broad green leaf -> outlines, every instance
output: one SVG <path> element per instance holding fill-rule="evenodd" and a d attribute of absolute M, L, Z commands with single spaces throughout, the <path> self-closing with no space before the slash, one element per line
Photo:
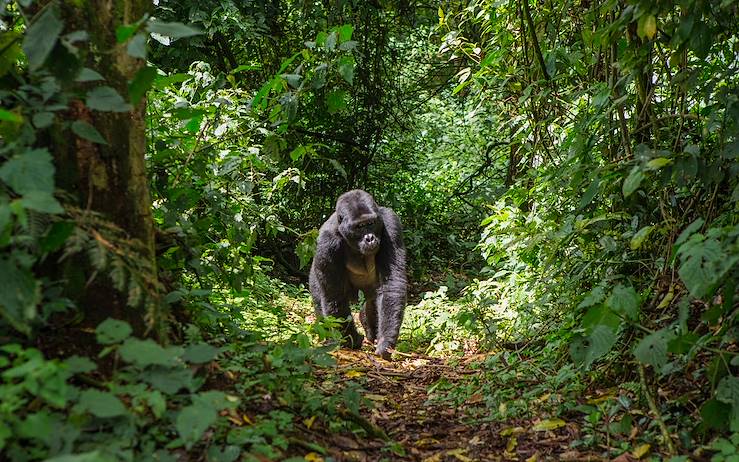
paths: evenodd
<path fill-rule="evenodd" d="M 645 240 L 649 235 L 653 229 L 653 226 L 645 226 L 635 233 L 630 242 L 630 247 L 632 250 L 636 250 L 640 248 Z"/>
<path fill-rule="evenodd" d="M 66 364 L 69 371 L 74 374 L 91 372 L 97 369 L 97 365 L 91 360 L 89 358 L 75 355 L 66 359 L 64 362 Z"/>
<path fill-rule="evenodd" d="M 637 28 L 637 35 L 642 38 L 646 38 L 651 40 L 655 35 L 657 30 L 656 17 L 650 14 L 647 14 L 640 17 L 638 21 Z"/>
<path fill-rule="evenodd" d="M 342 90 L 335 90 L 328 94 L 326 98 L 329 113 L 332 114 L 339 112 L 347 107 L 346 98 L 346 93 Z"/>
<path fill-rule="evenodd" d="M 675 242 L 674 246 L 679 246 L 688 240 L 694 232 L 698 231 L 702 227 L 705 222 L 702 218 L 698 218 L 685 228 L 678 237 Z"/>
<path fill-rule="evenodd" d="M 176 39 L 194 36 L 202 34 L 201 31 L 193 27 L 177 22 L 168 22 L 150 21 L 147 25 L 147 31 Z"/>
<path fill-rule="evenodd" d="M 148 369 L 142 379 L 156 388 L 166 394 L 171 395 L 176 393 L 183 388 L 191 390 L 195 387 L 193 377 L 193 371 L 185 367 L 179 368 L 161 367 L 153 366 Z"/>
<path fill-rule="evenodd" d="M 592 330 L 592 331 L 588 337 L 589 342 L 589 346 L 586 352 L 585 359 L 585 366 L 588 367 L 594 361 L 610 351 L 617 339 L 617 337 L 613 329 L 606 325 L 597 325 Z"/>
<path fill-rule="evenodd" d="M 96 128 L 90 124 L 82 120 L 78 120 L 73 122 L 71 126 L 73 132 L 81 138 L 82 138 L 95 143 L 106 145 L 108 144 L 104 137 L 100 134 Z"/>
<path fill-rule="evenodd" d="M 127 362 L 142 367 L 153 365 L 158 365 L 167 366 L 176 364 L 176 360 L 182 353 L 182 347 L 169 347 L 165 348 L 150 339 L 142 340 L 135 338 L 128 338 L 119 349 L 119 353 L 122 359 Z"/>
<path fill-rule="evenodd" d="M 33 115 L 32 119 L 34 126 L 39 129 L 49 127 L 53 122 L 54 118 L 54 114 L 51 112 L 40 112 Z"/>
<path fill-rule="evenodd" d="M 13 112 L 4 109 L 0 109 L 0 121 L 6 121 L 16 123 L 21 123 L 23 122 L 23 118 L 19 115 Z"/>
<path fill-rule="evenodd" d="M 218 446 L 209 446 L 207 453 L 207 460 L 214 462 L 233 462 L 237 460 L 241 452 L 240 447 L 235 445 L 228 445 L 222 448 Z M 302 462 L 305 462 L 306 458 L 301 457 L 297 458 Z"/>
<path fill-rule="evenodd" d="M 97 326 L 96 331 L 96 338 L 98 343 L 106 345 L 118 343 L 128 338 L 132 332 L 132 328 L 127 322 L 111 318 L 108 318 Z"/>
<path fill-rule="evenodd" d="M 9 71 L 15 67 L 22 52 L 21 45 L 22 34 L 17 31 L 7 31 L 0 32 L 0 50 L 3 50 L 0 54 L 0 77 L 6 75 Z"/>
<path fill-rule="evenodd" d="M 561 419 L 545 419 L 534 425 L 532 428 L 533 431 L 548 431 L 560 428 L 566 425 L 566 422 Z"/>
<path fill-rule="evenodd" d="M 583 208 L 590 204 L 590 203 L 598 192 L 600 184 L 600 180 L 597 176 L 596 178 L 594 178 L 589 186 L 581 198 L 579 208 Z"/>
<path fill-rule="evenodd" d="M 117 26 L 115 33 L 117 43 L 121 44 L 124 43 L 132 37 L 136 32 L 138 30 L 139 24 L 131 24 L 129 25 L 121 25 Z"/>
<path fill-rule="evenodd" d="M 119 398 L 109 392 L 105 392 L 94 389 L 86 389 L 81 392 L 79 400 L 79 406 L 97 417 L 104 418 L 116 417 L 127 414 L 127 410 Z"/>
<path fill-rule="evenodd" d="M 51 193 L 43 191 L 32 191 L 23 195 L 23 196 L 20 202 L 23 207 L 38 212 L 52 214 L 60 214 L 64 212 L 63 208 Z"/>
<path fill-rule="evenodd" d="M 58 5 L 51 3 L 44 8 L 39 16 L 30 25 L 26 30 L 23 45 L 23 49 L 28 59 L 29 67 L 32 71 L 39 69 L 44 63 L 54 47 L 65 24 L 60 20 L 59 16 Z"/>
<path fill-rule="evenodd" d="M 620 284 L 613 288 L 613 290 L 606 302 L 607 306 L 616 313 L 619 313 L 632 320 L 638 319 L 639 313 L 639 298 L 634 288 L 630 286 L 627 287 Z"/>
<path fill-rule="evenodd" d="M 196 405 L 191 405 L 183 408 L 177 416 L 175 424 L 177 432 L 185 443 L 187 448 L 189 448 L 200 439 L 205 431 L 216 421 L 217 415 L 215 407 L 205 405 L 201 402 Z"/>
<path fill-rule="evenodd" d="M 348 24 L 344 24 L 346 25 L 343 25 L 338 28 L 339 42 L 345 42 L 351 40 L 353 31 L 353 27 Z"/>
<path fill-rule="evenodd" d="M 339 73 L 345 81 L 351 85 L 353 82 L 354 73 L 355 65 L 354 58 L 350 56 L 345 56 L 340 59 L 338 65 L 338 69 Z"/>
<path fill-rule="evenodd" d="M 0 294 L 4 294 L 0 298 L 0 315 L 17 330 L 24 333 L 30 332 L 28 322 L 36 317 L 37 306 L 41 300 L 41 289 L 39 283 L 27 269 L 19 267 L 16 263 L 0 257 Z"/>
<path fill-rule="evenodd" d="M 706 428 L 712 428 L 724 431 L 727 429 L 729 421 L 730 407 L 725 404 L 715 399 L 710 399 L 703 404 L 701 408 L 700 413 L 703 423 Z"/>
<path fill-rule="evenodd" d="M 47 233 L 43 236 L 39 242 L 39 245 L 42 251 L 46 253 L 53 252 L 61 248 L 67 238 L 71 235 L 75 228 L 75 223 L 71 221 L 57 221 L 52 226 Z"/>
<path fill-rule="evenodd" d="M 334 168 L 342 177 L 346 179 L 347 177 L 347 173 L 343 166 L 335 159 L 329 159 L 329 162 Z"/>
<path fill-rule="evenodd" d="M 580 303 L 577 308 L 584 308 L 592 306 L 596 304 L 600 303 L 605 300 L 605 295 L 604 290 L 602 286 L 597 286 L 591 290 Z"/>
<path fill-rule="evenodd" d="M 716 398 L 717 400 L 731 405 L 731 411 L 729 415 L 729 423 L 731 431 L 735 432 L 739 431 L 739 378 L 732 376 L 725 376 L 719 383 L 716 392 Z"/>
<path fill-rule="evenodd" d="M 700 234 L 695 234 L 679 248 L 678 252 L 681 262 L 678 274 L 692 295 L 698 299 L 711 294 L 718 284 L 739 259 L 739 254 L 730 252 L 722 246 L 720 242 L 714 237 L 705 238 Z"/>
<path fill-rule="evenodd" d="M 199 364 L 209 362 L 216 358 L 221 349 L 210 345 L 206 343 L 199 343 L 197 344 L 191 345 L 186 348 L 182 358 L 187 362 Z"/>
<path fill-rule="evenodd" d="M 645 176 L 639 166 L 635 166 L 631 171 L 627 178 L 624 180 L 622 189 L 624 197 L 628 197 L 629 196 L 638 189 Z"/>
<path fill-rule="evenodd" d="M 128 104 L 125 101 L 115 89 L 107 86 L 103 86 L 95 88 L 87 93 L 86 98 L 86 104 L 90 109 L 109 112 L 127 112 L 133 108 Z"/>
<path fill-rule="evenodd" d="M 138 71 L 133 80 L 129 86 L 129 94 L 130 100 L 134 105 L 138 104 L 152 86 L 158 75 L 157 69 L 152 67 L 146 66 Z"/>
<path fill-rule="evenodd" d="M 0 178 L 17 193 L 21 195 L 38 191 L 51 194 L 54 190 L 54 168 L 51 155 L 45 148 L 31 150 L 15 156 L 3 164 L 0 168 Z"/>
<path fill-rule="evenodd" d="M 620 318 L 608 308 L 602 305 L 591 307 L 584 316 L 581 323 L 586 332 L 591 333 L 597 326 L 602 325 L 608 327 L 615 332 L 621 324 L 621 318 Z"/>
<path fill-rule="evenodd" d="M 104 80 L 103 76 L 97 72 L 89 68 L 84 67 L 80 72 L 76 79 L 77 82 L 86 82 Z"/>
<path fill-rule="evenodd" d="M 147 391 L 144 397 L 148 405 L 151 410 L 153 415 L 157 418 L 161 418 L 164 414 L 166 410 L 166 400 L 164 396 L 160 391 L 156 390 Z"/>
<path fill-rule="evenodd" d="M 117 462 L 116 458 L 108 454 L 103 453 L 98 450 L 75 454 L 70 454 L 62 455 L 51 458 L 45 459 L 44 462 Z"/>
<path fill-rule="evenodd" d="M 658 157 L 647 162 L 646 167 L 653 170 L 656 170 L 661 168 L 672 163 L 672 159 L 663 157 Z"/>
<path fill-rule="evenodd" d="M 637 360 L 645 364 L 651 365 L 657 370 L 661 369 L 667 362 L 668 341 L 675 335 L 664 328 L 648 335 L 642 339 L 634 349 L 634 354 Z"/>
<path fill-rule="evenodd" d="M 127 47 L 127 51 L 128 55 L 136 58 L 145 59 L 147 51 L 147 37 L 144 33 L 140 33 L 135 35 L 133 39 L 128 43 Z"/>

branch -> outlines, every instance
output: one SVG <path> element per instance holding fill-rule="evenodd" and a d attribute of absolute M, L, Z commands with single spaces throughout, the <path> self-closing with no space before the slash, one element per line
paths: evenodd
<path fill-rule="evenodd" d="M 550 80 L 550 77 L 546 69 L 546 67 L 541 50 L 534 26 L 528 2 L 528 0 L 522 0 L 524 14 L 528 27 L 530 31 L 536 56 L 544 76 L 545 80 Z"/>

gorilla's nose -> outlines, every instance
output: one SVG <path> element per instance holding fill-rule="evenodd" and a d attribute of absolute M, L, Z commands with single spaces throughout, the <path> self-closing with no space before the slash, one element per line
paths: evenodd
<path fill-rule="evenodd" d="M 377 239 L 374 235 L 370 234 L 364 236 L 364 240 L 367 246 L 372 246 L 377 244 Z"/>

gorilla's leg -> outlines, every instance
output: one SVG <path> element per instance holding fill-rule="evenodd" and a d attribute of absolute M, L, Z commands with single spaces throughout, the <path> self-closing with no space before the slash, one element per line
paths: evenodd
<path fill-rule="evenodd" d="M 360 317 L 367 339 L 372 343 L 377 339 L 378 321 L 377 301 L 376 296 L 372 296 L 372 298 L 367 298 L 365 302 L 364 307 L 360 313 Z"/>
<path fill-rule="evenodd" d="M 363 341 L 363 337 L 356 329 L 349 305 L 348 300 L 330 300 L 324 299 L 321 304 L 323 316 L 332 316 L 339 319 L 341 322 L 340 330 L 342 335 L 342 346 L 348 347 L 354 349 L 360 349 Z"/>
<path fill-rule="evenodd" d="M 378 341 L 376 349 L 376 353 L 386 359 L 390 359 L 390 354 L 387 350 L 396 346 L 404 313 L 405 301 L 405 290 L 388 290 L 383 293 L 379 299 L 379 310 Z"/>

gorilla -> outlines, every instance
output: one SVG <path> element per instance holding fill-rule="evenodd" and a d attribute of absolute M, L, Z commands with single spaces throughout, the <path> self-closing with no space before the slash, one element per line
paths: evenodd
<path fill-rule="evenodd" d="M 351 190 L 338 197 L 335 211 L 320 228 L 316 251 L 309 275 L 309 286 L 318 316 L 333 316 L 343 320 L 341 327 L 342 345 L 357 349 L 361 348 L 363 337 L 356 331 L 349 304 L 358 300 L 358 290 L 362 291 L 366 301 L 359 316 L 369 342 L 377 342 L 376 353 L 386 359 L 391 358 L 388 349 L 396 346 L 406 301 L 406 255 L 400 220 L 391 208 L 378 206 L 370 194 L 362 190 Z"/>

